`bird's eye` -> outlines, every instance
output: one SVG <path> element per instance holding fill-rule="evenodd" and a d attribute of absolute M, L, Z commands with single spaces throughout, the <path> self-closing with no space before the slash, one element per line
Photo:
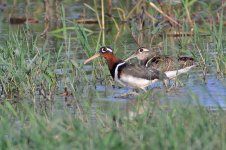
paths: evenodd
<path fill-rule="evenodd" d="M 106 52 L 105 48 L 102 48 L 101 50 L 104 54 Z"/>
<path fill-rule="evenodd" d="M 139 48 L 139 52 L 142 53 L 143 51 L 142 47 L 140 50 Z"/>

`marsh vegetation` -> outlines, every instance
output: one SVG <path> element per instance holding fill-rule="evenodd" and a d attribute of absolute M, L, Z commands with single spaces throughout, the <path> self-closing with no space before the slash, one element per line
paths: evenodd
<path fill-rule="evenodd" d="M 1 0 L 0 5 L 0 105 L 0 149 L 225 149 L 226 138 L 225 117 L 226 95 L 226 36 L 225 31 L 226 21 L 225 8 L 226 4 L 224 0 L 208 1 L 184 0 L 180 1 L 172 0 L 163 1 L 159 0 L 155 1 L 135 0 L 128 1 L 110 0 L 77 1 L 65 0 L 23 1 L 19 0 L 7 1 Z M 140 92 L 138 96 L 133 96 L 118 98 L 116 96 L 133 90 L 117 85 L 111 78 L 107 67 L 103 59 L 98 59 L 88 65 L 83 65 L 83 61 L 95 53 L 102 45 L 110 45 L 119 58 L 125 59 L 133 53 L 139 47 L 155 48 L 159 53 L 175 56 L 189 56 L 194 58 L 198 66 L 187 74 L 179 76 L 176 80 L 178 86 L 167 91 L 158 83 L 148 88 L 147 92 Z M 137 63 L 136 59 L 131 62 Z"/>

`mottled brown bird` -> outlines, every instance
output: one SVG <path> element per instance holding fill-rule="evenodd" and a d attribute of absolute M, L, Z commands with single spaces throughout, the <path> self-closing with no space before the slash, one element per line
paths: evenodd
<path fill-rule="evenodd" d="M 124 61 L 127 61 L 133 58 L 138 58 L 136 59 L 140 60 L 141 64 L 142 65 L 149 69 L 155 69 L 165 73 L 168 78 L 171 79 L 175 78 L 176 76 L 181 74 L 186 73 L 192 68 L 196 66 L 196 65 L 193 58 L 191 57 L 172 57 L 155 53 L 151 53 L 151 52 L 149 49 L 142 47 L 136 51 L 128 58 Z"/>

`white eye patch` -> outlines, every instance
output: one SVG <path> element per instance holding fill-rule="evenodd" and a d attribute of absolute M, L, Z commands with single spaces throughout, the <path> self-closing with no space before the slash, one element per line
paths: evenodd
<path fill-rule="evenodd" d="M 114 51 L 109 47 L 101 47 L 100 50 L 101 53 L 109 52 L 112 53 Z"/>
<path fill-rule="evenodd" d="M 107 46 L 107 51 L 112 52 L 112 49 L 108 47 Z"/>
<path fill-rule="evenodd" d="M 146 48 L 139 48 L 138 51 L 139 53 L 148 52 L 150 51 Z"/>

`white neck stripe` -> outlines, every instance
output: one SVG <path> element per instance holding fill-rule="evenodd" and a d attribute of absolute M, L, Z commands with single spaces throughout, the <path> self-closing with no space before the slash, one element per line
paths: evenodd
<path fill-rule="evenodd" d="M 115 78 L 119 79 L 118 78 L 118 68 L 126 63 L 127 62 L 124 62 L 120 63 L 116 66 L 115 71 Z"/>
<path fill-rule="evenodd" d="M 121 62 L 123 63 L 119 63 L 116 67 L 114 73 L 114 80 L 118 82 L 123 85 L 125 85 L 119 80 L 118 75 L 118 68 L 126 63 L 127 62 Z"/>
<path fill-rule="evenodd" d="M 150 59 L 146 62 L 145 67 L 148 67 L 148 63 L 152 61 L 153 58 Z"/>

